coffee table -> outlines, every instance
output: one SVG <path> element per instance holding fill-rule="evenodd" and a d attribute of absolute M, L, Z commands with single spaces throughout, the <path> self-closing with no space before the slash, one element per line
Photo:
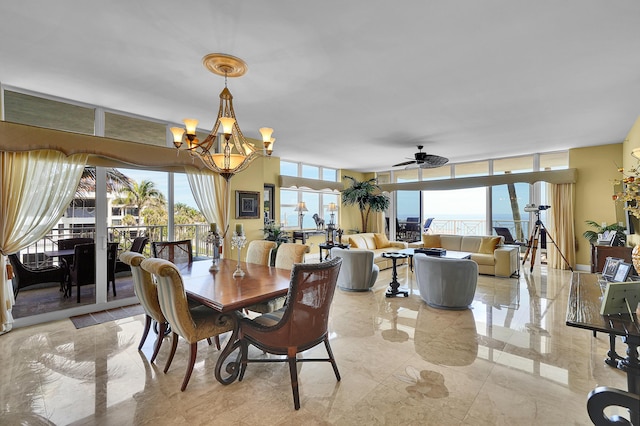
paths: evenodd
<path fill-rule="evenodd" d="M 395 297 L 399 295 L 404 295 L 404 297 L 408 297 L 408 291 L 403 290 L 399 290 L 400 284 L 397 279 L 397 259 L 404 259 L 410 256 L 406 253 L 392 252 L 387 252 L 382 254 L 382 258 L 387 258 L 392 260 L 392 280 L 390 284 L 390 288 L 386 291 L 386 297 Z"/>
<path fill-rule="evenodd" d="M 470 259 L 472 254 L 473 253 L 461 251 L 447 250 L 445 255 L 440 257 L 456 259 Z M 397 253 L 406 254 L 409 258 L 409 263 L 411 271 L 413 271 L 413 257 L 415 253 L 415 248 L 408 248 L 402 249 L 397 251 Z"/>

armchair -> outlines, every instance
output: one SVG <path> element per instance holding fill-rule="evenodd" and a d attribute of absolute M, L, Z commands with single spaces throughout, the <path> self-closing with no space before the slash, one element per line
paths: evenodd
<path fill-rule="evenodd" d="M 371 250 L 357 249 L 344 249 L 335 247 L 331 249 L 331 257 L 341 257 L 343 260 L 337 282 L 337 285 L 340 289 L 350 291 L 368 291 L 376 282 L 379 272 L 379 267 L 374 264 L 374 254 Z"/>
<path fill-rule="evenodd" d="M 420 253 L 416 253 L 413 260 L 417 284 L 422 298 L 430 306 L 442 309 L 467 309 L 473 300 L 477 284 L 478 272 L 478 264 L 472 260 L 428 256 Z"/>

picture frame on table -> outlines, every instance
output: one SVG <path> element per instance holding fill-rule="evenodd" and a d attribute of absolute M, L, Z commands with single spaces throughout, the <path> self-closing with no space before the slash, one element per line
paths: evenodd
<path fill-rule="evenodd" d="M 235 190 L 236 197 L 235 210 L 236 212 L 235 219 L 256 219 L 260 218 L 260 193 L 252 191 L 245 191 Z"/>
<path fill-rule="evenodd" d="M 623 262 L 624 260 L 620 258 L 607 257 L 602 271 L 602 277 L 608 281 L 612 281 L 616 273 L 619 264 Z"/>
<path fill-rule="evenodd" d="M 632 265 L 629 263 L 624 262 L 620 262 L 618 265 L 615 273 L 613 279 L 614 282 L 623 282 L 627 281 L 628 278 L 631 271 Z"/>

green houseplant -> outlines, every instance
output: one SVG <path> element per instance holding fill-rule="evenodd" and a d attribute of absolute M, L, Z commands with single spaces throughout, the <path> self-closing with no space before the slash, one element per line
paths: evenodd
<path fill-rule="evenodd" d="M 367 232 L 369 215 L 372 211 L 377 212 L 381 212 L 388 209 L 390 201 L 388 196 L 384 195 L 375 178 L 364 181 L 359 181 L 352 177 L 348 176 L 343 177 L 351 181 L 351 186 L 343 190 L 342 195 L 342 201 L 346 206 L 353 205 L 358 207 L 360 211 L 362 224 L 362 232 Z"/>
<path fill-rule="evenodd" d="M 626 229 L 626 227 L 616 224 L 607 225 L 603 226 L 595 221 L 588 220 L 584 222 L 590 226 L 596 229 L 594 230 L 588 230 L 583 233 L 583 236 L 589 241 L 591 245 L 596 245 L 598 238 L 598 234 L 602 234 L 606 231 L 612 231 L 616 233 L 616 236 L 613 242 L 613 246 L 624 246 L 626 243 L 626 235 L 624 232 Z"/>

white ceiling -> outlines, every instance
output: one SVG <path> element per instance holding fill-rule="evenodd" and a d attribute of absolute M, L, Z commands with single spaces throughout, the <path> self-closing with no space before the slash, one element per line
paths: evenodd
<path fill-rule="evenodd" d="M 0 2 L 0 83 L 177 123 L 187 116 L 199 119 L 203 128 L 211 129 L 224 79 L 207 71 L 201 64 L 202 56 L 216 51 L 244 58 L 249 67 L 245 77 L 228 80 L 238 120 L 245 135 L 258 138 L 258 127 L 274 127 L 275 155 L 295 161 L 365 171 L 389 169 L 416 151 L 415 145 L 423 144 L 428 153 L 445 156 L 456 162 L 621 142 L 640 112 L 640 2 L 636 0 L 544 0 L 530 1 L 496 0 L 385 1 L 371 0 L 280 1 L 126 0 L 25 0 Z"/>

